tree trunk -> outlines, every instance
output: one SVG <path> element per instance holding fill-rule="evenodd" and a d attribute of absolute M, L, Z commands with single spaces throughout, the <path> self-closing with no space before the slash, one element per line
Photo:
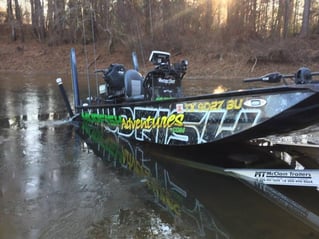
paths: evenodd
<path fill-rule="evenodd" d="M 53 32 L 54 40 L 56 44 L 60 44 L 62 43 L 64 38 L 64 34 L 65 10 L 65 1 L 63 0 L 55 0 L 54 19 L 54 23 Z"/>
<path fill-rule="evenodd" d="M 213 22 L 212 11 L 212 0 L 206 0 L 206 4 L 205 21 L 205 27 L 206 33 L 210 32 L 210 31 L 212 27 Z"/>
<path fill-rule="evenodd" d="M 227 18 L 226 22 L 227 26 L 227 33 L 229 36 L 234 35 L 238 36 L 242 34 L 243 32 L 244 27 L 244 23 L 243 18 L 244 18 L 242 10 L 242 2 L 240 1 L 229 1 L 227 4 Z"/>
<path fill-rule="evenodd" d="M 16 24 L 15 24 L 18 29 L 19 35 L 20 40 L 23 42 L 24 42 L 24 38 L 23 23 L 21 10 L 18 0 L 15 0 L 15 12 L 16 20 Z"/>
<path fill-rule="evenodd" d="M 304 38 L 308 36 L 309 34 L 309 20 L 310 12 L 311 0 L 304 0 L 304 5 L 303 16 L 301 29 L 300 33 L 300 37 Z"/>
<path fill-rule="evenodd" d="M 144 30 L 147 35 L 150 36 L 151 39 L 153 39 L 153 32 L 152 15 L 152 2 L 149 0 L 144 0 L 144 4 L 145 20 L 145 28 Z"/>
<path fill-rule="evenodd" d="M 44 42 L 43 41 L 45 37 L 45 33 L 44 16 L 44 10 L 40 0 L 30 0 L 31 6 L 31 17 L 33 33 L 34 33 L 40 42 Z"/>
<path fill-rule="evenodd" d="M 289 34 L 289 29 L 291 24 L 291 20 L 293 5 L 293 1 L 289 0 L 285 0 L 284 5 L 284 10 L 283 33 L 283 38 L 287 38 Z"/>
<path fill-rule="evenodd" d="M 11 30 L 11 34 L 10 34 L 12 42 L 13 41 L 17 40 L 16 39 L 16 32 L 14 18 L 13 13 L 12 2 L 11 0 L 7 0 L 7 22 L 10 26 Z"/>

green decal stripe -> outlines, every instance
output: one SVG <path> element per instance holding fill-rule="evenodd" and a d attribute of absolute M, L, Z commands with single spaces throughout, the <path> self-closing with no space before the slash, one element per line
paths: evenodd
<path fill-rule="evenodd" d="M 113 115 L 109 115 L 93 113 L 83 112 L 81 115 L 82 119 L 85 121 L 91 122 L 94 123 L 107 123 L 107 124 L 116 126 L 121 125 L 122 119 L 122 117 L 120 116 Z"/>

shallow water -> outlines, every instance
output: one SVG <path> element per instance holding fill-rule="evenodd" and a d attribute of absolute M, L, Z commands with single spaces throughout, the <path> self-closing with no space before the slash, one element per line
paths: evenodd
<path fill-rule="evenodd" d="M 247 238 L 319 238 L 319 209 L 318 205 L 319 193 L 315 188 L 289 187 L 280 186 L 273 187 L 254 184 L 225 175 L 218 167 L 260 167 L 283 168 L 293 167 L 301 162 L 318 168 L 317 151 L 300 152 L 293 149 L 284 149 L 290 154 L 283 153 L 283 149 L 258 149 L 233 145 L 224 149 L 220 148 L 194 152 L 177 152 L 116 138 L 112 135 L 105 136 L 98 130 L 83 125 L 79 127 L 68 123 L 66 111 L 53 75 L 21 75 L 0 73 L 0 80 L 0 162 L 0 238 Z M 190 163 L 189 159 L 212 162 L 216 167 L 208 167 L 203 164 Z M 70 87 L 69 76 L 64 76 L 66 88 L 70 97 Z M 289 154 L 294 157 L 290 164 L 283 161 Z M 198 80 L 194 87 L 209 84 Z"/>

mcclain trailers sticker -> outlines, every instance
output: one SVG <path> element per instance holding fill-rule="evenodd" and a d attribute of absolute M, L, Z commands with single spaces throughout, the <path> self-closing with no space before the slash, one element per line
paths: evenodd
<path fill-rule="evenodd" d="M 253 99 L 246 100 L 244 103 L 245 106 L 250 107 L 261 107 L 265 105 L 266 105 L 267 101 L 266 103 L 266 100 L 257 98 L 253 98 Z"/>
<path fill-rule="evenodd" d="M 315 169 L 307 170 L 301 170 L 279 169 L 226 169 L 225 172 L 234 173 L 235 175 L 244 179 L 253 180 L 257 182 L 272 185 L 300 186 L 315 187 L 319 188 L 319 170 Z"/>

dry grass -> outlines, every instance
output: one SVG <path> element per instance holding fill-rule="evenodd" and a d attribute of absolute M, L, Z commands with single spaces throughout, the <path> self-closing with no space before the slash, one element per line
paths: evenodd
<path fill-rule="evenodd" d="M 175 62 L 184 59 L 189 59 L 189 69 L 187 75 L 188 78 L 224 79 L 241 78 L 263 75 L 268 72 L 277 71 L 284 73 L 290 73 L 294 72 L 301 66 L 307 66 L 315 71 L 319 71 L 318 63 L 319 59 L 319 44 L 317 39 L 304 40 L 300 39 L 293 39 L 275 43 L 273 42 L 232 42 L 225 45 L 213 45 L 190 48 L 176 52 L 172 51 L 172 61 Z M 95 45 L 96 51 L 95 55 L 93 45 L 88 45 L 85 47 L 81 45 L 67 45 L 51 47 L 36 42 L 22 43 L 10 43 L 1 41 L 0 44 L 0 71 L 41 72 L 51 72 L 66 73 L 70 72 L 70 63 L 69 54 L 70 48 L 75 47 L 77 55 L 78 71 L 86 72 L 86 65 L 90 65 L 89 71 L 93 72 L 95 68 L 106 68 L 111 63 L 121 63 L 129 67 L 131 66 L 131 60 L 130 51 L 126 49 L 115 50 L 113 54 L 109 54 L 106 49 L 106 44 Z M 140 55 L 140 67 L 143 74 L 153 67 L 150 63 L 142 63 Z M 147 60 L 148 55 L 144 56 Z M 159 50 L 167 50 L 165 49 L 156 49 Z"/>

